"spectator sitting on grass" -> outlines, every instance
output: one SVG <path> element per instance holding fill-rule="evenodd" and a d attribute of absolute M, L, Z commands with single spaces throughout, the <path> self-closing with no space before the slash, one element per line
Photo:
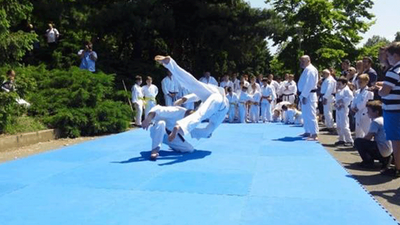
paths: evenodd
<path fill-rule="evenodd" d="M 6 92 L 12 92 L 16 91 L 15 78 L 16 75 L 14 70 L 8 70 L 7 73 L 8 80 L 2 83 L 1 87 L 1 91 L 2 90 Z M 30 105 L 30 103 L 29 103 L 23 99 L 19 98 L 16 99 L 16 100 L 19 105 L 23 105 L 27 107 L 31 106 Z"/>
<path fill-rule="evenodd" d="M 369 131 L 363 138 L 359 138 L 355 139 L 355 147 L 358 151 L 362 159 L 360 166 L 364 168 L 373 168 L 374 164 L 374 160 L 379 160 L 382 164 L 382 169 L 386 169 L 389 167 L 392 160 L 392 146 L 390 141 L 386 140 L 386 134 L 384 128 L 384 121 L 382 115 L 382 104 L 379 100 L 375 100 L 367 103 L 367 112 L 372 121 L 370 127 Z M 374 141 L 371 141 L 373 137 Z"/>

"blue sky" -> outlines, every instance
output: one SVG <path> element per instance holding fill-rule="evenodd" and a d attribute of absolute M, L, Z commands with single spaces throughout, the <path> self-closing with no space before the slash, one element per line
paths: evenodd
<path fill-rule="evenodd" d="M 373 8 L 370 10 L 375 16 L 376 24 L 372 25 L 369 31 L 362 35 L 364 39 L 360 44 L 360 46 L 367 41 L 367 39 L 375 35 L 386 37 L 388 40 L 393 41 L 395 33 L 400 30 L 400 0 L 375 0 Z M 265 8 L 271 7 L 264 3 L 264 0 L 247 0 L 251 5 L 252 7 Z M 273 53 L 275 52 L 275 48 L 270 48 Z"/>

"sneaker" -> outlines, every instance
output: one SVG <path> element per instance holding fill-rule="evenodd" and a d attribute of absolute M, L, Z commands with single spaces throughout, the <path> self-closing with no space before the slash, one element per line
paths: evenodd
<path fill-rule="evenodd" d="M 334 143 L 336 146 L 343 145 L 346 143 L 343 141 L 338 141 Z"/>
<path fill-rule="evenodd" d="M 345 142 L 344 145 L 346 147 L 353 147 L 354 145 L 354 143 L 352 142 Z"/>

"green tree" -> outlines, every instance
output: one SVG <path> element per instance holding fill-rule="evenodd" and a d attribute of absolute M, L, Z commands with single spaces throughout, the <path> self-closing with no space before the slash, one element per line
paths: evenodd
<path fill-rule="evenodd" d="M 400 41 L 400 31 L 396 33 L 395 36 L 395 40 L 393 40 L 397 42 Z"/>
<path fill-rule="evenodd" d="M 1 50 L 0 59 L 0 65 L 9 64 L 14 64 L 18 62 L 22 59 L 26 52 L 33 49 L 33 42 L 37 40 L 36 34 L 24 31 L 23 30 L 27 26 L 26 22 L 29 18 L 31 12 L 33 8 L 31 3 L 27 0 L 0 0 L 0 52 Z"/>
<path fill-rule="evenodd" d="M 379 35 L 375 35 L 373 36 L 367 40 L 367 41 L 364 45 L 364 47 L 372 47 L 377 45 L 377 44 L 379 45 L 390 44 L 390 41 L 384 37 L 378 36 Z"/>
<path fill-rule="evenodd" d="M 356 49 L 356 45 L 362 38 L 359 34 L 367 31 L 371 24 L 372 14 L 367 11 L 373 6 L 373 0 L 271 0 L 267 0 L 266 3 L 272 3 L 274 9 L 278 14 L 284 25 L 279 34 L 273 37 L 274 43 L 283 46 L 279 54 L 279 58 L 287 67 L 293 71 L 299 72 L 298 59 L 301 54 L 309 54 L 314 64 L 320 67 L 326 67 L 333 66 L 343 58 L 350 56 L 350 53 Z"/>

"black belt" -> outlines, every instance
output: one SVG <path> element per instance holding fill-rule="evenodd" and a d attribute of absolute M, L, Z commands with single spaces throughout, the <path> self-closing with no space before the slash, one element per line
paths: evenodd
<path fill-rule="evenodd" d="M 311 93 L 316 93 L 317 91 L 317 89 L 314 89 L 309 92 Z M 299 96 L 300 96 L 302 92 L 299 92 Z"/>
<path fill-rule="evenodd" d="M 178 132 L 178 136 L 184 143 L 185 141 L 185 140 L 181 134 L 179 133 Z M 166 132 L 169 136 L 171 132 L 171 131 L 167 129 L 166 128 Z"/>
<path fill-rule="evenodd" d="M 296 95 L 293 93 L 291 94 L 283 94 L 283 96 L 287 96 Z"/>

